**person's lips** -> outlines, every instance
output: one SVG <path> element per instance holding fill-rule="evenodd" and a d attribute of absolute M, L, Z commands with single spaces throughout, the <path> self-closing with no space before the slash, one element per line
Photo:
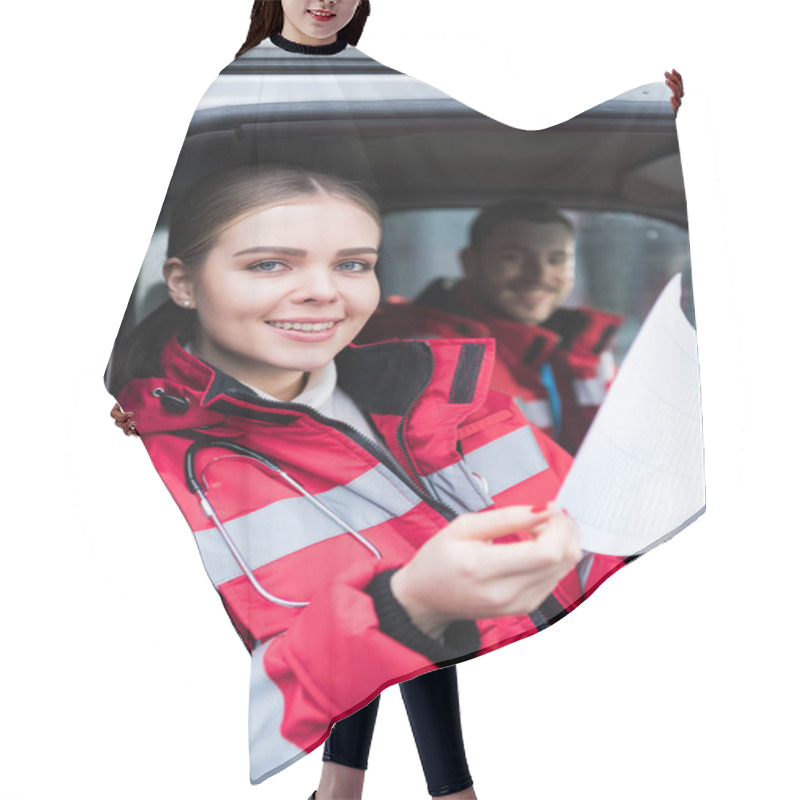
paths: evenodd
<path fill-rule="evenodd" d="M 326 331 L 332 329 L 340 320 L 281 320 L 277 321 L 268 321 L 267 324 L 285 330 L 294 330 L 308 332 L 313 332 Z"/>
<path fill-rule="evenodd" d="M 318 10 L 309 10 L 308 13 L 314 18 L 319 21 L 328 21 L 337 15 L 329 12 Z"/>
<path fill-rule="evenodd" d="M 265 323 L 282 336 L 295 341 L 306 342 L 317 342 L 326 341 L 334 337 L 339 326 L 344 321 L 340 319 L 332 319 L 322 320 L 312 319 L 278 320 L 269 320 Z"/>
<path fill-rule="evenodd" d="M 519 299 L 526 300 L 537 301 L 548 297 L 555 294 L 559 291 L 557 287 L 541 286 L 531 287 L 517 287 L 511 289 L 511 294 Z"/>

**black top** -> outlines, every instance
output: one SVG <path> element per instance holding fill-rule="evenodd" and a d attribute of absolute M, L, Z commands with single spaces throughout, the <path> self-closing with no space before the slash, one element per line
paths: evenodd
<path fill-rule="evenodd" d="M 324 45 L 307 45 L 301 44 L 288 40 L 279 33 L 276 32 L 270 36 L 270 41 L 275 45 L 288 52 L 312 55 L 327 55 L 336 54 L 347 48 L 347 40 L 341 37 L 332 43 Z"/>

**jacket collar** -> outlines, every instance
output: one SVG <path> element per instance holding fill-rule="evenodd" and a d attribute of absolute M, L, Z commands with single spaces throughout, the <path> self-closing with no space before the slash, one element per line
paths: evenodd
<path fill-rule="evenodd" d="M 624 317 L 613 313 L 585 307 L 578 308 L 559 308 L 543 325 L 561 338 L 559 349 L 577 354 L 598 356 L 609 347 L 611 341 L 624 321 Z"/>
<path fill-rule="evenodd" d="M 464 279 L 450 286 L 443 281 L 437 281 L 421 296 L 418 302 L 435 305 L 449 312 L 477 320 L 485 326 L 496 340 L 501 359 L 508 363 L 522 363 L 534 369 L 547 362 L 560 343 L 559 335 L 541 326 L 532 326 L 504 319 L 490 314 L 476 296 L 471 285 Z"/>
<path fill-rule="evenodd" d="M 340 379 L 339 384 L 371 418 L 387 445 L 410 473 L 427 474 L 433 469 L 458 460 L 457 443 L 457 427 L 470 413 L 485 403 L 492 377 L 495 343 L 490 339 L 436 339 L 394 341 L 349 347 L 337 357 Z"/>
<path fill-rule="evenodd" d="M 548 361 L 556 350 L 566 353 L 597 356 L 606 348 L 624 320 L 620 315 L 585 307 L 575 308 L 558 308 L 546 322 L 539 326 L 532 326 L 504 319 L 491 314 L 479 300 L 468 281 L 461 280 L 454 284 L 440 280 L 433 282 L 417 300 L 419 304 L 440 308 L 450 313 L 469 317 L 483 323 L 497 340 L 498 348 L 503 359 L 537 368 Z"/>
<path fill-rule="evenodd" d="M 398 341 L 347 347 L 336 359 L 340 385 L 364 412 L 370 414 L 378 427 L 397 425 L 400 419 L 411 417 L 430 432 L 443 425 L 455 427 L 472 410 L 484 402 L 489 389 L 494 357 L 494 342 L 490 340 L 441 340 L 427 341 Z M 289 424 L 308 409 L 289 403 L 270 403 L 258 397 L 250 388 L 187 352 L 173 336 L 164 349 L 161 360 L 162 376 L 132 380 L 120 394 L 120 404 L 136 412 L 137 425 L 142 433 L 222 425 L 230 414 L 278 424 Z"/>

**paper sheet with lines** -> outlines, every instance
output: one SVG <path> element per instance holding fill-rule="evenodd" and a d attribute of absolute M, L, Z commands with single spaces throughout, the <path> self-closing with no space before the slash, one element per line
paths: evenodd
<path fill-rule="evenodd" d="M 558 496 L 558 502 L 579 522 L 583 550 L 621 556 L 638 554 L 677 533 L 705 509 L 705 490 L 700 388 L 695 330 L 680 309 L 681 277 L 676 275 L 666 286 L 643 325 L 581 447 Z"/>

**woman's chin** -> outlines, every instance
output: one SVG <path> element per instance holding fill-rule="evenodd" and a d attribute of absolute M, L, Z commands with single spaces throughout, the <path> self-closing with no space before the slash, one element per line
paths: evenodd
<path fill-rule="evenodd" d="M 331 346 L 330 342 L 321 345 L 302 347 L 307 352 L 296 352 L 287 357 L 275 362 L 275 366 L 288 371 L 305 372 L 313 372 L 327 366 L 343 348 Z"/>

